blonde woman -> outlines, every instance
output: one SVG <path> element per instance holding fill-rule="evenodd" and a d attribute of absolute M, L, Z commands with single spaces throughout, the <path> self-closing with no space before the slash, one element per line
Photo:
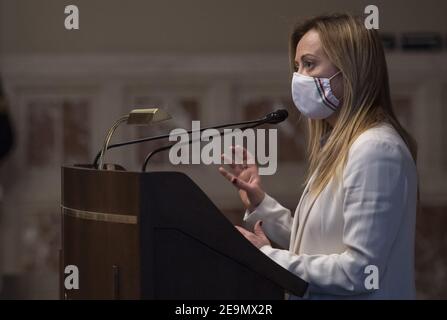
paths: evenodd
<path fill-rule="evenodd" d="M 414 272 L 414 249 L 417 194 L 416 150 L 414 142 L 398 121 L 392 109 L 384 50 L 377 32 L 365 28 L 362 21 L 345 14 L 316 17 L 298 25 L 290 37 L 290 54 L 294 71 L 292 81 L 292 97 L 297 108 L 308 120 L 309 146 L 309 170 L 304 190 L 294 215 L 263 191 L 257 165 L 231 165 L 229 171 L 221 167 L 220 172 L 238 189 L 241 200 L 247 209 L 244 219 L 247 228 L 237 227 L 248 240 L 273 260 L 309 283 L 306 297 L 312 299 L 415 299 Z M 292 188 L 294 181 L 286 181 Z M 270 240 L 279 246 L 273 248 Z"/>

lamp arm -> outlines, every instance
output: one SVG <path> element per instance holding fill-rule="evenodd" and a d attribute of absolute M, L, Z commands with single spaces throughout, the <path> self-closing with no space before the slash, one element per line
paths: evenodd
<path fill-rule="evenodd" d="M 109 130 L 104 141 L 103 147 L 102 148 L 99 159 L 99 164 L 98 169 L 102 169 L 103 168 L 103 164 L 105 153 L 106 152 L 111 139 L 115 131 L 120 124 L 128 120 L 129 119 L 129 115 L 125 115 L 118 119 Z"/>

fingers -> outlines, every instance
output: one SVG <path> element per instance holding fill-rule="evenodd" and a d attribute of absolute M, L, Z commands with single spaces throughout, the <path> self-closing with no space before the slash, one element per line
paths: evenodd
<path fill-rule="evenodd" d="M 238 226 L 235 226 L 238 231 L 245 237 L 248 239 L 253 235 L 253 233 L 247 230 L 242 227 Z"/>
<path fill-rule="evenodd" d="M 231 153 L 232 153 L 231 157 L 224 153 L 221 156 L 223 163 L 229 165 L 233 172 L 237 176 L 247 168 L 252 167 L 256 165 L 254 158 L 246 149 L 238 145 L 234 146 L 230 146 Z M 234 157 L 234 162 L 233 160 Z"/>
<path fill-rule="evenodd" d="M 231 146 L 230 145 L 230 150 L 231 148 L 233 154 L 235 154 L 237 153 L 242 156 L 242 158 L 245 162 L 247 159 L 247 150 L 239 145 L 233 146 L 235 145 Z"/>
<path fill-rule="evenodd" d="M 244 148 L 238 145 L 234 146 L 234 145 L 229 147 L 231 151 L 231 157 L 224 153 L 221 155 L 221 159 L 223 160 L 225 164 L 228 164 L 232 169 L 240 171 L 250 166 L 256 165 L 255 158 Z M 233 162 L 233 158 L 234 156 L 234 160 Z"/>
<path fill-rule="evenodd" d="M 250 152 L 247 151 L 247 149 L 239 145 L 235 145 L 237 146 L 230 146 L 230 150 L 231 149 L 233 154 L 238 158 L 242 158 L 242 162 L 246 167 L 251 165 L 255 165 L 255 160 L 253 156 Z"/>
<path fill-rule="evenodd" d="M 222 175 L 223 176 L 229 181 L 232 182 L 235 177 L 235 176 L 222 167 L 217 168 Z"/>
<path fill-rule="evenodd" d="M 259 236 L 265 236 L 265 234 L 262 228 L 262 221 L 260 220 L 258 220 L 255 225 L 254 228 L 254 233 Z"/>
<path fill-rule="evenodd" d="M 233 145 L 229 147 L 235 159 L 236 163 L 246 164 L 247 157 L 245 156 L 247 155 L 246 152 L 245 148 L 243 148 L 238 145 L 236 146 Z"/>
<path fill-rule="evenodd" d="M 253 233 L 241 227 L 237 226 L 235 226 L 238 231 L 249 241 L 255 246 L 258 248 L 260 248 L 266 245 L 271 245 L 270 242 L 265 235 L 262 230 L 261 227 L 262 222 L 258 221 L 256 224 L 255 228 L 259 229 Z"/>
<path fill-rule="evenodd" d="M 219 172 L 229 181 L 236 187 L 245 191 L 250 192 L 253 190 L 253 187 L 248 183 L 238 178 L 234 175 L 229 172 L 222 167 L 219 167 Z"/>
<path fill-rule="evenodd" d="M 253 187 L 248 183 L 240 179 L 235 177 L 232 182 L 235 186 L 243 190 L 248 192 L 252 192 L 253 191 Z"/>
<path fill-rule="evenodd" d="M 221 155 L 221 158 L 225 164 L 228 164 L 233 170 L 236 175 L 239 175 L 242 170 L 244 169 L 242 165 L 239 164 L 235 164 L 230 157 L 228 157 L 225 153 Z"/>
<path fill-rule="evenodd" d="M 224 160 L 224 163 L 229 165 L 232 168 L 236 167 L 235 166 L 235 165 L 230 157 L 228 157 L 224 152 L 221 156 L 221 159 Z"/>

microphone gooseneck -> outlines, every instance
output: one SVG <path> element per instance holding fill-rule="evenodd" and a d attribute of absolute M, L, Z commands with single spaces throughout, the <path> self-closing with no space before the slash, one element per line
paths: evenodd
<path fill-rule="evenodd" d="M 196 131 L 191 130 L 186 132 L 189 134 L 196 132 L 201 132 L 208 129 L 215 129 L 226 128 L 235 126 L 256 124 L 260 123 L 261 124 L 267 123 L 276 124 L 286 119 L 288 114 L 286 110 L 281 109 L 274 112 L 268 113 L 265 117 L 260 119 L 226 124 L 215 126 L 206 127 Z M 131 145 L 146 142 L 169 138 L 172 135 L 168 134 L 161 135 L 148 137 L 112 144 L 108 144 L 105 151 L 123 146 Z M 99 158 L 100 160 L 102 150 L 99 150 L 96 155 L 93 162 L 93 167 L 97 169 Z M 152 151 L 154 152 L 159 149 Z"/>
<path fill-rule="evenodd" d="M 264 118 L 257 120 L 244 122 L 243 124 L 253 124 L 243 127 L 239 129 L 243 131 L 250 128 L 254 128 L 261 125 L 268 123 L 269 124 L 277 124 L 285 120 L 288 116 L 288 112 L 284 109 L 280 109 L 266 115 Z M 173 147 L 176 143 L 160 147 L 150 152 L 146 157 L 142 166 L 142 172 L 145 172 L 148 163 L 151 158 L 156 154 L 163 151 L 168 150 Z M 208 129 L 218 129 L 218 127 L 211 127 L 207 128 L 200 129 L 194 132 L 201 131 Z M 225 134 L 224 130 L 217 135 L 214 136 L 221 136 Z M 185 144 L 190 144 L 196 141 L 190 140 Z M 219 126 L 219 128 L 225 127 L 229 127 L 230 125 L 224 126 Z M 187 134 L 191 133 L 191 131 L 188 131 Z"/>

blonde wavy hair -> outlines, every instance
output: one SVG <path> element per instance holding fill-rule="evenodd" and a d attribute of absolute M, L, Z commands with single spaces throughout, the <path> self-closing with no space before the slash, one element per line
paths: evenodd
<path fill-rule="evenodd" d="M 309 167 L 305 184 L 315 174 L 310 190 L 311 194 L 318 195 L 333 178 L 339 178 L 347 159 L 349 148 L 355 140 L 362 132 L 383 122 L 388 122 L 395 128 L 407 145 L 416 163 L 417 148 L 415 141 L 399 122 L 393 110 L 390 94 L 388 74 L 384 51 L 378 31 L 366 29 L 361 19 L 347 14 L 333 14 L 314 17 L 295 26 L 290 37 L 289 48 L 291 67 L 295 71 L 295 63 L 296 47 L 302 36 L 310 30 L 314 30 L 318 32 L 324 51 L 332 63 L 342 72 L 344 89 L 342 103 L 336 123 L 332 129 L 325 120 L 308 120 L 308 147 Z M 319 141 L 327 136 L 326 142 L 322 145 Z"/>

